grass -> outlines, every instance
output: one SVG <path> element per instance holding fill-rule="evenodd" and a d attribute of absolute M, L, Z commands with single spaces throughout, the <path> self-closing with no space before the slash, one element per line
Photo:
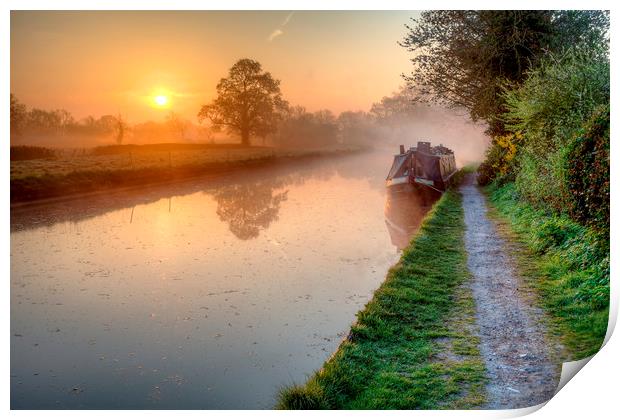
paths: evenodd
<path fill-rule="evenodd" d="M 295 385 L 281 390 L 277 407 L 283 409 L 408 409 L 473 408 L 481 406 L 485 400 L 485 368 L 480 356 L 477 339 L 474 335 L 474 303 L 467 284 L 470 278 L 466 265 L 466 254 L 463 241 L 464 225 L 460 193 L 448 190 L 425 218 L 418 234 L 403 254 L 399 263 L 390 270 L 385 281 L 375 293 L 373 298 L 357 316 L 357 321 L 334 355 L 303 385 Z"/>
<path fill-rule="evenodd" d="M 17 161 L 11 162 L 11 179 L 13 180 L 31 177 L 62 176 L 82 172 L 126 171 L 178 168 L 209 164 L 245 161 L 268 158 L 275 155 L 275 151 L 271 148 L 209 148 L 161 150 L 152 147 L 146 148 L 132 148 L 125 146 L 123 153 L 112 153 L 115 149 L 108 153 L 106 148 L 95 148 L 91 152 L 83 154 L 72 154 L 60 151 L 53 158 Z"/>
<path fill-rule="evenodd" d="M 219 173 L 282 160 L 354 152 L 356 149 L 329 149 L 321 151 L 295 150 L 280 150 L 262 147 L 208 147 L 201 145 L 183 146 L 163 144 L 161 145 L 113 147 L 108 151 L 76 155 L 58 152 L 54 158 L 11 161 L 11 202 L 22 202 L 121 187 L 134 186 L 186 178 L 199 175 Z M 127 153 L 116 153 L 120 149 Z"/>
<path fill-rule="evenodd" d="M 36 159 L 50 159 L 56 156 L 54 150 L 48 148 L 35 146 L 10 146 L 10 161 L 20 161 Z"/>
<path fill-rule="evenodd" d="M 590 229 L 577 224 L 566 216 L 548 213 L 534 208 L 520 199 L 512 182 L 501 186 L 492 183 L 486 190 L 493 210 L 490 214 L 500 222 L 508 225 L 508 233 L 519 245 L 516 259 L 522 275 L 531 287 L 537 290 L 541 302 L 551 316 L 550 323 L 553 331 L 562 337 L 572 359 L 580 359 L 596 353 L 601 346 L 607 330 L 609 306 L 609 240 Z"/>

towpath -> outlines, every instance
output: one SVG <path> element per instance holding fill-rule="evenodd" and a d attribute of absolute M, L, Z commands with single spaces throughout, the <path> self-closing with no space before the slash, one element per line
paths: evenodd
<path fill-rule="evenodd" d="M 487 369 L 489 381 L 487 389 L 488 396 L 487 409 L 521 408 L 536 405 L 549 400 L 553 395 L 559 379 L 560 365 L 553 362 L 552 346 L 548 342 L 544 321 L 545 314 L 535 303 L 535 296 L 524 285 L 515 268 L 515 264 L 509 254 L 506 243 L 499 234 L 496 225 L 488 218 L 485 198 L 476 186 L 474 174 L 469 174 L 461 188 L 466 227 L 465 244 L 468 254 L 468 267 L 473 276 L 471 285 L 476 307 L 476 319 L 481 341 L 481 352 Z"/>

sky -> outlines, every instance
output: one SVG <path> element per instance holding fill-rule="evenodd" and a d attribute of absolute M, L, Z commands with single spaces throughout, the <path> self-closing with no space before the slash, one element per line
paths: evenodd
<path fill-rule="evenodd" d="M 146 11 L 11 11 L 11 92 L 28 106 L 46 109 L 66 108 L 77 118 L 121 113 L 131 122 L 162 121 L 171 109 L 194 122 L 201 106 L 214 99 L 218 82 L 239 58 L 251 58 L 260 62 L 264 69 L 280 80 L 283 96 L 293 105 L 302 105 L 310 111 L 329 109 L 336 113 L 348 110 L 368 110 L 373 103 L 397 90 L 404 83 L 401 74 L 410 72 L 409 52 L 396 44 L 406 33 L 405 25 L 420 12 L 388 11 L 355 12 L 351 11 L 175 11 L 152 12 Z M 168 99 L 163 107 L 154 100 L 159 96 Z"/>

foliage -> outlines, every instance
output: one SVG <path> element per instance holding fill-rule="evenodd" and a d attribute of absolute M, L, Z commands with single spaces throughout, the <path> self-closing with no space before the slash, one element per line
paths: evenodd
<path fill-rule="evenodd" d="M 32 146 L 10 146 L 10 160 L 13 161 L 29 160 L 38 159 L 45 159 L 54 158 L 55 154 L 54 150 L 48 148 Z"/>
<path fill-rule="evenodd" d="M 377 123 L 385 126 L 394 125 L 399 125 L 405 122 L 425 117 L 425 110 L 422 104 L 415 102 L 417 91 L 406 87 L 402 87 L 396 92 L 389 96 L 385 96 L 378 103 L 373 103 L 370 110 L 370 114 Z"/>
<path fill-rule="evenodd" d="M 569 195 L 570 213 L 576 220 L 589 225 L 601 232 L 604 237 L 609 237 L 610 215 L 610 108 L 608 104 L 598 109 L 584 128 L 583 134 L 575 138 L 569 145 L 566 152 L 565 165 L 566 182 Z"/>
<path fill-rule="evenodd" d="M 553 23 L 556 30 L 554 38 L 551 47 L 550 51 L 561 51 L 572 46 L 579 45 L 587 49 L 593 49 L 601 52 L 600 45 L 607 43 L 608 37 L 608 32 L 610 28 L 609 11 L 595 10 L 566 10 L 554 12 Z"/>
<path fill-rule="evenodd" d="M 517 162 L 519 169 L 516 175 L 517 186 L 523 197 L 534 204 L 559 211 L 563 211 L 570 206 L 571 196 L 565 181 L 567 164 L 565 160 L 571 143 L 596 108 L 609 103 L 609 59 L 598 51 L 579 47 L 571 49 L 559 56 L 551 55 L 543 60 L 540 66 L 528 73 L 528 77 L 520 87 L 505 86 L 504 96 L 507 110 L 503 117 L 508 129 L 522 132 L 524 137 L 517 155 Z"/>
<path fill-rule="evenodd" d="M 328 110 L 323 110 L 313 113 L 307 112 L 305 108 L 300 106 L 295 106 L 287 109 L 281 120 L 276 134 L 273 139 L 276 146 L 286 147 L 309 148 L 318 148 L 336 144 L 338 140 L 339 131 L 337 122 L 335 116 Z"/>
<path fill-rule="evenodd" d="M 520 83 L 525 79 L 528 70 L 536 67 L 547 51 L 560 51 L 572 45 L 587 42 L 588 46 L 604 44 L 609 23 L 609 14 L 601 11 L 545 11 L 509 10 L 499 11 L 484 10 L 480 11 L 424 11 L 419 19 L 413 19 L 414 24 L 407 27 L 408 33 L 400 44 L 413 54 L 414 73 L 404 77 L 411 86 L 421 87 L 422 95 L 452 106 L 467 108 L 474 121 L 481 119 L 489 123 L 489 131 L 492 135 L 503 134 L 503 121 L 498 117 L 504 112 L 504 98 L 499 94 L 505 81 Z"/>
<path fill-rule="evenodd" d="M 459 286 L 467 281 L 466 254 L 463 243 L 464 222 L 460 194 L 451 190 L 444 195 L 425 219 L 418 234 L 404 253 L 399 264 L 391 269 L 385 281 L 375 293 L 373 298 L 357 316 L 357 322 L 331 359 L 302 386 L 289 387 L 280 392 L 278 408 L 291 409 L 418 409 L 478 407 L 484 400 L 485 369 L 477 346 L 453 346 L 459 360 L 444 360 L 438 357 L 441 347 L 437 339 L 442 338 L 467 343 L 476 342 L 465 327 L 453 331 L 446 327 L 453 313 L 467 313 L 473 304 L 471 296 L 458 297 Z M 474 323 L 473 318 L 467 318 L 464 323 Z"/>
<path fill-rule="evenodd" d="M 503 219 L 509 222 L 511 229 L 526 246 L 529 251 L 520 256 L 519 264 L 535 288 L 540 292 L 543 303 L 553 317 L 556 327 L 563 336 L 574 358 L 582 358 L 594 354 L 601 346 L 607 330 L 610 290 L 609 241 L 597 232 L 578 224 L 565 215 L 555 215 L 533 207 L 522 200 L 514 183 L 507 183 L 501 186 L 493 182 L 487 189 L 491 203 Z"/>
<path fill-rule="evenodd" d="M 478 183 L 481 185 L 487 185 L 497 178 L 509 179 L 514 176 L 515 169 L 514 166 L 514 161 L 517 151 L 517 144 L 523 140 L 523 135 L 519 132 L 515 133 L 510 133 L 503 135 L 499 135 L 493 138 L 491 144 L 487 150 L 484 162 L 479 166 L 478 173 Z"/>
<path fill-rule="evenodd" d="M 114 137 L 117 143 L 121 144 L 129 127 L 121 116 L 105 115 L 98 118 L 88 116 L 77 122 L 72 114 L 65 109 L 48 110 L 33 108 L 29 109 L 17 99 L 15 95 L 11 94 L 11 136 L 20 136 L 25 138 L 29 136 L 43 136 L 47 137 L 54 136 L 107 136 Z"/>
<path fill-rule="evenodd" d="M 380 139 L 375 122 L 370 114 L 362 111 L 355 112 L 349 111 L 345 111 L 340 114 L 337 119 L 337 123 L 339 132 L 339 137 L 338 141 L 344 144 L 349 145 L 371 146 Z"/>
<path fill-rule="evenodd" d="M 276 130 L 276 124 L 280 115 L 286 108 L 288 104 L 282 98 L 280 88 L 280 81 L 273 78 L 269 72 L 263 72 L 261 64 L 251 59 L 241 59 L 232 66 L 227 78 L 222 78 L 216 87 L 218 96 L 211 104 L 203 106 L 198 114 L 199 120 L 209 119 L 213 125 L 214 129 L 226 128 L 229 132 L 240 134 L 243 145 L 249 145 L 250 137 L 254 135 L 263 137 Z"/>

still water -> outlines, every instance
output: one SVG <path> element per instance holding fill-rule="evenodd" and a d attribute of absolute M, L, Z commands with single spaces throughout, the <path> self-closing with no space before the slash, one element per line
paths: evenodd
<path fill-rule="evenodd" d="M 214 179 L 200 178 L 180 183 L 94 196 L 59 203 L 11 209 L 11 408 L 140 408 L 145 409 L 272 408 L 279 387 L 302 382 L 331 355 L 348 331 L 357 311 L 371 298 L 434 199 L 412 195 L 387 200 L 384 177 L 391 164 L 391 156 L 387 153 L 303 161 L 254 169 Z"/>

